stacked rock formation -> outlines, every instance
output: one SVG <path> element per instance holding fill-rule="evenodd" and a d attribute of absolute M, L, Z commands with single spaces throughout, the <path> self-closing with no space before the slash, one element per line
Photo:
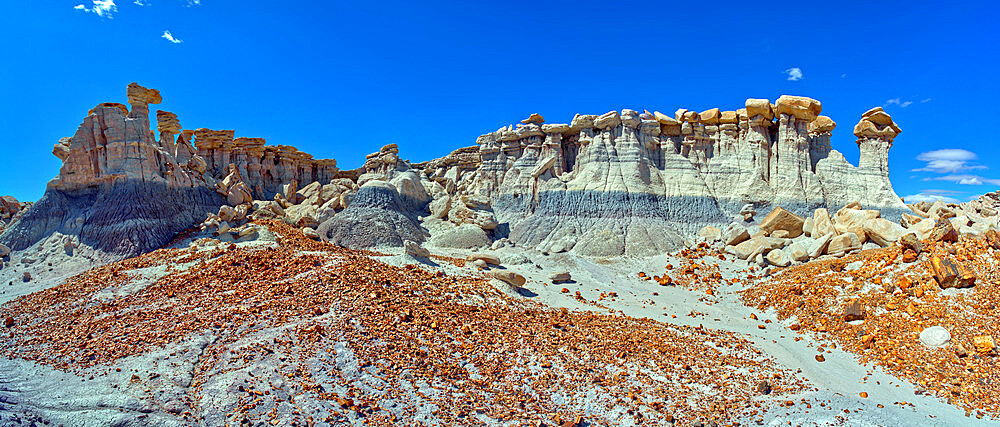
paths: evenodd
<path fill-rule="evenodd" d="M 650 255 L 675 248 L 705 225 L 728 223 L 746 203 L 765 211 L 779 205 L 806 216 L 819 207 L 838 209 L 854 201 L 881 210 L 886 217 L 898 219 L 907 209 L 892 189 L 888 179 L 887 151 L 899 129 L 880 108 L 864 114 L 858 132 L 862 160 L 859 167 L 851 166 L 838 151 L 830 149 L 830 135 L 836 124 L 821 114 L 821 102 L 806 97 L 782 96 L 773 104 L 763 99 L 747 99 L 743 108 L 733 111 L 709 110 L 697 112 L 680 109 L 671 116 L 658 112 L 614 111 L 601 115 L 577 115 L 570 124 L 544 124 L 539 116 L 479 137 L 481 164 L 476 172 L 459 180 L 456 189 L 491 199 L 499 222 L 509 224 L 510 239 L 519 244 L 543 248 L 549 246 L 567 247 L 586 255 Z"/>
<path fill-rule="evenodd" d="M 810 218 L 816 208 L 836 212 L 853 201 L 880 212 L 883 218 L 898 220 L 908 209 L 893 191 L 888 178 L 888 150 L 900 129 L 881 108 L 866 112 L 855 129 L 862 157 L 856 168 L 829 144 L 835 121 L 822 115 L 820 102 L 806 97 L 782 96 L 773 104 L 767 99 L 748 99 L 740 109 L 678 110 L 673 114 L 631 110 L 613 111 L 600 115 L 576 115 L 569 124 L 548 123 L 538 114 L 478 138 L 476 146 L 459 149 L 442 158 L 416 164 L 401 159 L 395 143 L 367 156 L 362 168 L 341 172 L 333 160 L 317 160 L 291 146 L 268 146 L 262 138 L 236 137 L 234 130 L 183 129 L 177 115 L 162 110 L 156 113 L 158 140 L 150 128 L 149 105 L 161 102 L 160 92 L 131 83 L 127 89 L 128 105 L 104 102 L 91 110 L 73 137 L 61 139 L 52 150 L 64 162 L 58 176 L 50 182 L 45 196 L 0 236 L 0 242 L 21 250 L 54 233 L 78 235 L 81 243 L 118 258 L 158 248 L 179 231 L 199 223 L 222 227 L 251 217 L 276 216 L 326 240 L 351 247 L 400 246 L 407 241 L 453 247 L 479 247 L 499 240 L 548 252 L 570 251 L 589 256 L 650 255 L 676 249 L 706 226 L 725 227 L 735 218 L 749 224 L 755 212 L 781 207 Z"/>
<path fill-rule="evenodd" d="M 158 91 L 132 83 L 127 87 L 127 98 L 131 108 L 119 103 L 102 103 L 90 110 L 74 136 L 60 139 L 52 153 L 64 161 L 59 175 L 50 182 L 44 197 L 0 236 L 0 242 L 16 250 L 23 249 L 55 233 L 78 236 L 81 243 L 112 259 L 143 253 L 161 247 L 177 232 L 200 222 L 226 204 L 248 203 L 255 198 L 264 198 L 290 184 L 296 186 L 333 178 L 337 171 L 334 160 L 315 160 L 291 147 L 267 147 L 260 138 L 233 138 L 233 131 L 183 130 L 176 114 L 157 110 L 156 123 L 160 138 L 156 138 L 150 127 L 149 104 L 159 104 L 163 99 Z"/>

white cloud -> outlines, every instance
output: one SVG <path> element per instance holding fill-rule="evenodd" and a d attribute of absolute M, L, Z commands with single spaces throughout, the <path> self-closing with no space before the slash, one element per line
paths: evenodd
<path fill-rule="evenodd" d="M 885 105 L 887 106 L 891 104 L 895 104 L 900 106 L 900 107 L 904 108 L 914 103 L 912 102 L 914 101 L 903 101 L 902 102 L 900 98 L 894 98 L 886 101 Z"/>
<path fill-rule="evenodd" d="M 847 76 L 847 75 L 848 74 L 844 73 L 839 77 L 844 78 L 848 77 Z"/>
<path fill-rule="evenodd" d="M 962 149 L 941 149 L 922 153 L 915 158 L 926 163 L 924 167 L 912 170 L 915 171 L 941 173 L 956 173 L 961 171 L 977 169 L 985 169 L 987 166 L 969 164 L 978 158 L 975 153 Z"/>
<path fill-rule="evenodd" d="M 188 7 L 192 6 L 196 6 L 201 4 L 201 0 L 187 0 L 187 5 Z"/>
<path fill-rule="evenodd" d="M 804 77 L 801 69 L 797 67 L 793 67 L 785 70 L 784 73 L 788 74 L 787 80 L 792 81 L 796 81 L 800 80 Z"/>
<path fill-rule="evenodd" d="M 931 98 L 926 98 L 920 101 L 922 103 L 926 103 L 931 101 L 933 99 Z"/>
<path fill-rule="evenodd" d="M 906 203 L 935 202 L 939 200 L 948 203 L 958 203 L 959 201 L 952 197 L 939 193 L 934 190 L 925 190 L 919 193 L 902 197 Z"/>
<path fill-rule="evenodd" d="M 117 7 L 114 0 L 92 0 L 92 7 L 89 8 L 82 4 L 75 5 L 73 9 L 94 13 L 101 17 L 113 18 L 113 14 L 117 12 Z"/>
<path fill-rule="evenodd" d="M 149 1 L 147 0 L 135 0 L 133 3 L 139 6 L 147 6 L 151 4 L 147 2 Z"/>
<path fill-rule="evenodd" d="M 161 36 L 161 37 L 166 39 L 172 43 L 177 44 L 177 43 L 181 43 L 184 41 L 178 38 L 175 38 L 169 30 L 165 30 Z"/>
<path fill-rule="evenodd" d="M 926 181 L 934 180 L 939 181 L 947 181 L 962 185 L 982 185 L 987 184 L 996 185 L 1000 185 L 1000 179 L 985 178 L 985 177 L 974 175 L 946 175 L 944 176 L 923 179 Z"/>

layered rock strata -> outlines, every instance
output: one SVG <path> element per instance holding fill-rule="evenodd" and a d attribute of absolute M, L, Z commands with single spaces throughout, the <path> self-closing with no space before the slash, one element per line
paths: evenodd
<path fill-rule="evenodd" d="M 461 180 L 456 188 L 490 198 L 499 221 L 509 226 L 510 239 L 520 244 L 542 248 L 555 245 L 589 255 L 650 255 L 678 247 L 685 238 L 708 224 L 724 225 L 748 203 L 765 212 L 778 205 L 805 216 L 821 206 L 836 210 L 854 201 L 882 211 L 884 216 L 895 219 L 908 210 L 892 189 L 888 179 L 887 152 L 899 129 L 885 112 L 877 109 L 866 112 L 855 131 L 862 154 L 859 167 L 851 166 L 839 152 L 830 148 L 830 135 L 836 124 L 821 114 L 821 102 L 806 97 L 782 96 L 773 104 L 764 99 L 749 99 L 736 111 L 709 110 L 697 112 L 680 109 L 671 116 L 658 112 L 614 111 L 601 115 L 576 115 L 569 125 L 529 121 L 484 135 L 477 140 L 482 163 L 472 176 Z"/>
<path fill-rule="evenodd" d="M 747 99 L 740 109 L 677 110 L 673 113 L 625 110 L 596 115 L 577 114 L 569 124 L 548 123 L 538 114 L 478 138 L 476 146 L 459 149 L 444 157 L 415 165 L 401 158 L 395 143 L 367 156 L 362 168 L 340 171 L 335 160 L 319 160 L 288 145 L 268 146 L 262 138 L 236 137 L 234 130 L 184 129 L 175 113 L 156 111 L 156 133 L 150 129 L 149 105 L 163 101 L 158 91 L 132 83 L 127 88 L 128 105 L 103 102 L 90 111 L 73 137 L 61 139 L 52 149 L 64 164 L 41 201 L 20 215 L 0 237 L 0 243 L 21 250 L 53 234 L 77 235 L 81 243 L 113 257 L 133 255 L 163 246 L 177 231 L 199 224 L 222 228 L 254 216 L 278 217 L 324 239 L 349 247 L 400 246 L 406 241 L 451 247 L 475 247 L 499 240 L 551 252 L 569 251 L 592 256 L 651 255 L 675 249 L 706 226 L 725 228 L 734 218 L 751 226 L 755 212 L 768 212 L 778 205 L 806 218 L 822 207 L 834 212 L 855 201 L 895 221 L 910 211 L 894 193 L 888 178 L 888 151 L 900 129 L 880 107 L 866 112 L 854 130 L 861 153 L 859 167 L 852 166 L 829 144 L 836 122 L 822 115 L 821 103 L 806 97 L 782 96 L 773 103 L 766 99 Z"/>
<path fill-rule="evenodd" d="M 233 138 L 233 131 L 183 130 L 176 114 L 157 110 L 156 119 L 159 140 L 150 128 L 149 105 L 163 101 L 158 91 L 132 83 L 127 88 L 128 107 L 119 103 L 102 103 L 91 109 L 73 136 L 61 139 L 53 148 L 53 154 L 64 161 L 59 175 L 49 182 L 45 195 L 0 235 L 0 242 L 18 251 L 54 234 L 76 236 L 80 243 L 111 259 L 134 255 L 159 248 L 180 231 L 200 222 L 225 204 L 249 203 L 252 199 L 268 197 L 285 186 L 307 184 L 317 180 L 329 180 L 337 171 L 334 160 L 315 160 L 291 147 L 268 147 L 261 138 Z"/>

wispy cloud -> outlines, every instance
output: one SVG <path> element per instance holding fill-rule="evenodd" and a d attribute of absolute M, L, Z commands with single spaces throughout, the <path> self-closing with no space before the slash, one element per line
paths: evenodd
<path fill-rule="evenodd" d="M 89 8 L 83 4 L 74 5 L 74 9 L 94 13 L 101 17 L 109 18 L 109 19 L 113 18 L 113 14 L 117 12 L 117 7 L 114 0 L 93 0 L 92 4 Z"/>
<path fill-rule="evenodd" d="M 179 43 L 183 43 L 183 40 L 179 39 L 180 38 L 175 38 L 169 30 L 165 30 L 161 36 L 162 38 L 166 39 L 172 43 L 176 44 Z"/>
<path fill-rule="evenodd" d="M 149 0 L 136 0 L 132 3 L 140 6 L 148 6 L 150 5 Z"/>
<path fill-rule="evenodd" d="M 887 106 L 893 104 L 898 105 L 903 108 L 905 108 L 914 103 L 912 102 L 914 101 L 903 101 L 902 102 L 900 98 L 894 98 L 886 101 L 885 105 Z"/>
<path fill-rule="evenodd" d="M 987 178 L 976 175 L 970 175 L 956 174 L 954 175 L 948 175 L 928 178 L 924 178 L 924 181 L 929 181 L 933 180 L 938 181 L 944 181 L 951 182 L 962 185 L 982 185 L 987 184 L 996 185 L 1000 185 L 1000 179 Z"/>
<path fill-rule="evenodd" d="M 913 171 L 922 172 L 944 173 L 953 174 L 963 171 L 978 169 L 986 169 L 986 166 L 972 164 L 978 157 L 976 154 L 970 151 L 962 149 L 940 149 L 919 154 L 916 159 L 927 163 L 923 168 L 912 169 Z"/>
<path fill-rule="evenodd" d="M 936 190 L 931 189 L 927 190 L 923 190 L 919 193 L 905 196 L 902 197 L 905 202 L 908 203 L 931 202 L 932 203 L 940 200 L 946 203 L 960 203 L 957 199 L 951 196 L 959 194 L 958 192 L 943 190 Z"/>
<path fill-rule="evenodd" d="M 931 101 L 933 99 L 931 98 L 926 98 L 920 101 L 922 103 L 926 103 Z"/>
<path fill-rule="evenodd" d="M 793 67 L 785 70 L 784 73 L 788 74 L 787 80 L 792 81 L 797 81 L 803 79 L 804 75 L 801 69 L 797 67 Z"/>
<path fill-rule="evenodd" d="M 201 4 L 201 0 L 187 0 L 187 5 L 188 7 L 193 6 L 197 6 Z"/>
<path fill-rule="evenodd" d="M 848 74 L 844 73 L 839 77 L 844 78 L 848 77 L 847 76 L 847 75 Z"/>

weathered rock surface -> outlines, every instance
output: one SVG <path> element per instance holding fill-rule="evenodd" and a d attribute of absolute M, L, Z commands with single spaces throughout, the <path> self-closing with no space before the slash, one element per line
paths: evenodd
<path fill-rule="evenodd" d="M 737 214 L 752 217 L 739 208 L 746 204 L 765 209 L 781 206 L 798 215 L 810 215 L 816 207 L 840 208 L 855 200 L 893 220 L 909 210 L 893 192 L 888 180 L 887 152 L 896 133 L 880 131 L 895 126 L 885 113 L 863 116 L 864 131 L 858 134 L 863 157 L 860 167 L 852 167 L 828 144 L 834 121 L 819 116 L 820 102 L 808 98 L 782 96 L 773 110 L 767 100 L 748 100 L 742 113 L 725 114 L 714 108 L 700 114 L 680 109 L 673 117 L 660 113 L 644 116 L 632 110 L 613 111 L 600 116 L 578 114 L 568 126 L 542 125 L 530 122 L 504 128 L 478 138 L 482 166 L 457 185 L 470 192 L 491 197 L 498 222 L 509 226 L 511 241 L 536 248 L 556 240 L 575 240 L 574 252 L 587 255 L 652 254 L 679 247 L 685 236 L 692 236 L 708 224 L 719 228 Z M 798 230 L 789 230 L 791 238 L 801 233 L 801 222 Z M 855 234 L 864 235 L 859 226 Z"/>
<path fill-rule="evenodd" d="M 351 204 L 344 210 L 320 225 L 317 230 L 323 240 L 349 248 L 366 248 L 390 246 L 401 247 L 405 240 L 424 242 L 426 237 L 417 220 L 404 206 L 395 187 L 384 181 L 373 180 L 362 185 Z"/>
<path fill-rule="evenodd" d="M 367 156 L 361 168 L 341 172 L 333 160 L 318 160 L 289 146 L 267 146 L 262 138 L 236 137 L 234 130 L 184 129 L 175 113 L 157 111 L 158 140 L 150 129 L 148 104 L 162 101 L 158 91 L 131 84 L 127 91 L 129 104 L 103 103 L 91 110 L 75 136 L 58 141 L 52 152 L 64 161 L 60 175 L 51 182 L 46 197 L 0 235 L 0 241 L 17 251 L 56 231 L 80 237 L 80 242 L 118 258 L 158 248 L 178 231 L 198 223 L 237 228 L 248 217 L 274 217 L 301 227 L 315 228 L 323 239 L 355 248 L 426 242 L 429 230 L 440 234 L 429 243 L 446 247 L 482 247 L 499 238 L 547 253 L 570 251 L 589 256 L 652 255 L 678 248 L 701 231 L 703 240 L 719 240 L 752 258 L 788 244 L 781 239 L 798 238 L 805 230 L 812 237 L 853 233 L 862 244 L 873 233 L 880 245 L 892 241 L 898 229 L 878 220 L 866 231 L 865 222 L 877 217 L 893 221 L 914 211 L 899 200 L 888 181 L 888 150 L 900 129 L 880 108 L 865 113 L 855 129 L 862 155 L 858 168 L 850 165 L 828 143 L 836 122 L 822 115 L 819 100 L 783 95 L 773 105 L 767 99 L 747 99 L 740 109 L 679 110 L 673 115 L 625 110 L 596 115 L 576 115 L 569 124 L 547 123 L 538 114 L 478 138 L 476 146 L 459 149 L 444 157 L 415 165 L 401 158 L 395 143 Z M 932 218 L 962 212 L 957 232 L 983 231 L 991 226 L 978 218 L 1000 205 L 980 202 L 975 213 L 936 204 L 925 209 Z M 770 212 L 759 227 L 779 240 L 752 240 L 749 231 L 758 210 Z M 839 210 L 832 219 L 826 209 Z M 812 245 L 799 245 L 811 254 Z"/>

